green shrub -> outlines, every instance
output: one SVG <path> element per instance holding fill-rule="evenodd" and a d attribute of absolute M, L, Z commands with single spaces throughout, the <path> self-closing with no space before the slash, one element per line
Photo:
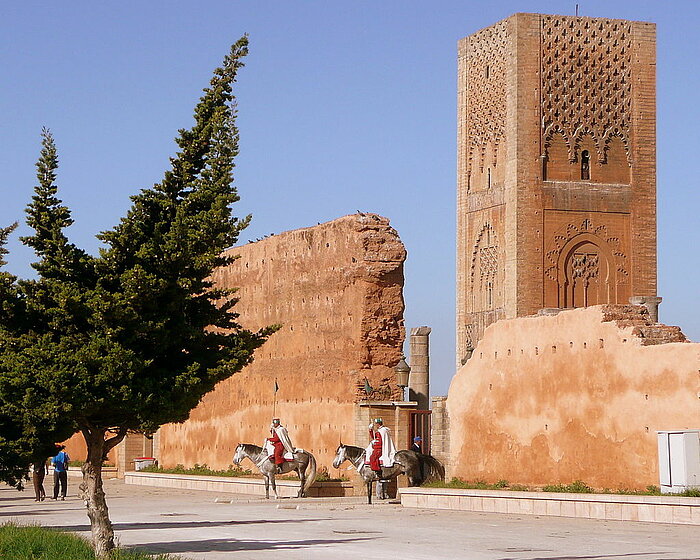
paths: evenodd
<path fill-rule="evenodd" d="M 254 476 L 251 470 L 235 468 L 231 465 L 225 470 L 215 470 L 211 469 L 205 464 L 201 465 L 197 464 L 190 468 L 186 468 L 181 463 L 172 468 L 162 468 L 154 465 L 143 468 L 140 472 L 149 472 L 171 474 L 193 475 L 206 476 L 241 477 L 247 477 Z"/>
<path fill-rule="evenodd" d="M 595 491 L 583 481 L 578 480 L 566 485 L 559 484 L 553 485 L 547 485 L 542 488 L 543 492 L 575 493 L 592 493 Z"/>
<path fill-rule="evenodd" d="M 316 480 L 318 482 L 344 482 L 350 480 L 346 477 L 332 477 L 326 472 L 321 471 L 317 473 Z"/>
<path fill-rule="evenodd" d="M 95 560 L 95 556 L 91 545 L 85 540 L 75 535 L 59 532 L 34 525 L 28 526 L 20 526 L 10 523 L 0 525 L 0 558 L 16 560 Z M 170 555 L 159 554 L 153 555 L 143 552 L 119 548 L 115 550 L 111 560 L 182 560 Z"/>
<path fill-rule="evenodd" d="M 423 485 L 424 487 L 441 488 L 473 489 L 488 490 L 501 490 L 524 491 L 528 491 L 531 489 L 527 486 L 517 484 L 510 485 L 508 481 L 502 479 L 493 484 L 490 484 L 482 480 L 478 480 L 473 482 L 465 481 L 460 478 L 453 478 L 448 482 L 439 481 L 427 483 Z"/>

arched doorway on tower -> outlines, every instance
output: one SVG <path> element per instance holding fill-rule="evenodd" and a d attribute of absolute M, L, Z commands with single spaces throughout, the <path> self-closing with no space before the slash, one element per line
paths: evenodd
<path fill-rule="evenodd" d="M 589 241 L 583 241 L 569 251 L 565 258 L 564 271 L 565 276 L 564 287 L 564 307 L 584 307 L 606 303 L 610 303 L 610 264 L 598 245 Z"/>
<path fill-rule="evenodd" d="M 602 238 L 590 233 L 582 233 L 571 238 L 562 249 L 559 256 L 558 277 L 558 306 L 564 308 L 576 308 L 611 303 L 618 303 L 619 296 L 626 297 L 620 291 L 618 284 L 618 277 L 614 256 L 609 246 Z"/>

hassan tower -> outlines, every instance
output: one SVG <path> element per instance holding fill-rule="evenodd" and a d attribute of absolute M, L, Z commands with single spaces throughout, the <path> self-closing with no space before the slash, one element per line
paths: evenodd
<path fill-rule="evenodd" d="M 612 19 L 519 13 L 460 40 L 458 51 L 457 294 L 457 360 L 464 364 L 488 325 L 498 320 L 536 314 L 540 309 L 585 307 L 600 304 L 626 304 L 632 297 L 654 308 L 656 289 L 655 25 Z"/>

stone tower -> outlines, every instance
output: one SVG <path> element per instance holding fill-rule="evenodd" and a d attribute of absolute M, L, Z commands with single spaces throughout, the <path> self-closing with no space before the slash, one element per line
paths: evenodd
<path fill-rule="evenodd" d="M 628 303 L 630 296 L 656 296 L 655 24 L 611 19 L 517 13 L 458 42 L 457 323 L 457 361 L 464 363 L 486 327 L 495 320 L 534 314 L 543 308 L 581 307 L 604 303 Z"/>

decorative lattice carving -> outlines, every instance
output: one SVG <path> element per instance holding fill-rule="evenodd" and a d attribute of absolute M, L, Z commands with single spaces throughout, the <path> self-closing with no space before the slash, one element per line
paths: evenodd
<path fill-rule="evenodd" d="M 607 152 L 612 138 L 619 137 L 625 147 L 628 163 L 631 163 L 629 146 L 631 110 L 631 66 L 632 38 L 631 23 L 619 20 L 552 16 L 544 16 L 542 20 L 542 68 L 543 138 L 546 151 L 554 134 L 561 133 L 567 143 L 570 161 L 574 162 L 582 140 L 587 134 L 594 140 L 599 162 L 604 163 L 607 159 Z"/>
<path fill-rule="evenodd" d="M 488 222 L 482 228 L 478 236 L 472 252 L 471 269 L 471 279 L 473 285 L 476 280 L 483 282 L 495 279 L 498 268 L 498 246 L 493 228 Z"/>
<path fill-rule="evenodd" d="M 497 246 L 488 246 L 480 249 L 479 257 L 480 263 L 480 272 L 482 279 L 491 279 L 495 278 L 497 267 Z"/>
<path fill-rule="evenodd" d="M 594 253 L 581 253 L 575 252 L 572 258 L 571 266 L 572 268 L 572 278 L 581 279 L 584 285 L 588 285 L 591 279 L 599 276 L 599 255 Z"/>
<path fill-rule="evenodd" d="M 467 133 L 468 137 L 467 156 L 467 173 L 471 174 L 473 169 L 483 169 L 484 165 L 495 166 L 499 155 L 499 147 L 504 140 L 506 119 L 506 63 L 509 43 L 506 22 L 502 21 L 471 36 L 467 47 Z M 484 162 L 487 147 L 490 142 L 493 148 L 492 161 Z"/>
<path fill-rule="evenodd" d="M 553 247 L 546 252 L 547 265 L 545 269 L 545 273 L 546 277 L 553 281 L 557 282 L 558 261 L 561 253 L 567 243 L 575 237 L 583 233 L 589 233 L 597 237 L 606 244 L 615 260 L 614 264 L 619 275 L 619 281 L 623 281 L 628 276 L 627 265 L 627 256 L 621 249 L 621 242 L 619 237 L 608 235 L 607 229 L 605 225 L 594 226 L 590 219 L 584 219 L 579 226 L 570 223 L 557 232 L 553 237 L 552 243 Z M 582 260 L 581 265 L 593 266 L 592 259 L 588 261 Z M 598 263 L 596 256 L 595 268 L 597 271 Z"/>

